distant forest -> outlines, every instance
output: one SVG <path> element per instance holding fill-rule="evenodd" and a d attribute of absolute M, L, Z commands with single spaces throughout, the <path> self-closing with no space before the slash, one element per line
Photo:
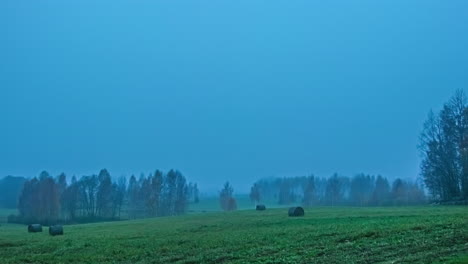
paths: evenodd
<path fill-rule="evenodd" d="M 399 178 L 391 181 L 384 177 L 361 174 L 349 177 L 336 174 L 328 178 L 311 176 L 263 179 L 254 183 L 250 191 L 251 200 L 257 203 L 274 201 L 281 205 L 300 204 L 307 206 L 319 205 L 384 206 L 414 205 L 427 203 L 458 204 L 467 204 L 468 198 L 468 109 L 466 94 L 460 89 L 442 108 L 438 113 L 430 112 L 422 130 L 419 147 L 422 159 L 420 177 L 416 182 Z M 11 215 L 8 221 L 20 223 L 49 223 L 62 222 L 66 223 L 85 222 L 120 219 L 123 211 L 126 218 L 137 218 L 185 214 L 189 202 L 197 203 L 199 199 L 199 192 L 197 184 L 187 182 L 186 178 L 178 170 L 171 170 L 166 173 L 158 170 L 147 176 L 113 179 L 107 170 L 103 168 L 98 175 L 84 176 L 78 179 L 74 175 L 69 182 L 65 174 L 54 177 L 43 171 L 38 178 L 27 179 L 22 177 L 8 176 L 0 180 L 0 208 L 18 208 L 19 215 Z M 232 186 L 227 182 L 219 194 L 221 209 L 228 211 L 237 209 Z"/>
<path fill-rule="evenodd" d="M 34 223 L 51 224 L 59 222 L 64 223 L 90 222 L 120 219 L 123 210 L 125 207 L 126 218 L 137 218 L 185 214 L 189 201 L 198 202 L 198 189 L 197 184 L 187 183 L 186 179 L 179 171 L 171 170 L 165 174 L 158 170 L 148 176 L 143 175 L 137 180 L 136 176 L 131 176 L 127 184 L 127 180 L 124 176 L 114 181 L 107 170 L 103 168 L 98 175 L 84 176 L 79 179 L 73 176 L 69 185 L 65 174 L 61 174 L 55 178 L 51 176 L 45 171 L 41 173 L 39 177 L 25 181 L 18 199 L 18 206 L 19 215 L 10 215 L 8 221 L 18 223 Z"/>
<path fill-rule="evenodd" d="M 350 178 L 336 174 L 329 178 L 321 178 L 312 176 L 302 177 L 261 179 L 252 186 L 250 193 L 251 200 L 259 203 L 263 201 L 274 201 L 283 205 L 301 203 L 307 206 L 318 205 L 386 206 L 395 205 L 410 205 L 421 204 L 429 202 L 447 204 L 468 204 L 468 109 L 466 95 L 463 90 L 458 90 L 436 115 L 432 110 L 424 124 L 420 139 L 419 148 L 422 158 L 420 177 L 417 181 L 398 179 L 391 182 L 386 177 L 360 174 Z"/>
<path fill-rule="evenodd" d="M 300 204 L 307 206 L 322 205 L 333 206 L 342 205 L 363 206 L 395 206 L 425 204 L 426 200 L 423 187 L 418 183 L 401 179 L 397 179 L 391 183 L 387 178 L 380 176 L 373 176 L 362 174 L 357 175 L 351 178 L 334 174 L 330 179 L 312 176 L 263 179 L 255 183 L 252 187 L 250 193 L 251 200 L 260 203 L 263 201 L 276 201 L 279 205 Z"/>

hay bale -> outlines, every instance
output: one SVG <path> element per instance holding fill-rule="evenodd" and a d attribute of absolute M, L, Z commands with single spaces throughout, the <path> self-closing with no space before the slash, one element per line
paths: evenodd
<path fill-rule="evenodd" d="M 290 207 L 288 211 L 288 215 L 291 217 L 295 217 L 304 216 L 304 209 L 301 207 Z"/>
<path fill-rule="evenodd" d="M 261 211 L 266 210 L 266 206 L 264 205 L 257 205 L 256 208 L 257 211 Z"/>
<path fill-rule="evenodd" d="M 49 234 L 53 236 L 59 235 L 63 235 L 63 226 L 61 225 L 53 225 L 55 226 L 50 226 L 49 229 Z"/>
<path fill-rule="evenodd" d="M 28 226 L 28 231 L 29 233 L 42 232 L 42 225 L 38 224 L 31 224 L 29 225 Z"/>

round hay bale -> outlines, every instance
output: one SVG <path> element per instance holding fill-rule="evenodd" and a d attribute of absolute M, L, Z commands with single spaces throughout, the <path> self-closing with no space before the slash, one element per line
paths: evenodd
<path fill-rule="evenodd" d="M 50 226 L 49 229 L 49 234 L 53 236 L 59 235 L 63 235 L 63 226 L 61 225 L 53 225 L 55 226 Z"/>
<path fill-rule="evenodd" d="M 266 206 L 264 205 L 257 205 L 256 208 L 257 211 L 261 211 L 266 210 Z"/>
<path fill-rule="evenodd" d="M 301 207 L 290 207 L 288 211 L 288 215 L 291 217 L 295 217 L 304 216 L 304 209 Z"/>
<path fill-rule="evenodd" d="M 42 225 L 38 224 L 31 224 L 29 225 L 28 226 L 28 231 L 29 233 L 42 232 Z"/>

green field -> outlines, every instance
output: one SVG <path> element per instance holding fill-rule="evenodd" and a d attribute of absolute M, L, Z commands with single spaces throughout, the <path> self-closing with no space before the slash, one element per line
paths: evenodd
<path fill-rule="evenodd" d="M 217 196 L 208 196 L 201 199 L 199 203 L 195 204 L 190 202 L 188 209 L 190 213 L 209 212 L 217 212 L 221 211 L 219 199 Z M 237 208 L 240 210 L 246 210 L 255 208 L 255 204 L 251 201 L 248 195 L 236 195 L 235 197 L 237 204 Z M 278 205 L 276 200 L 274 201 L 270 201 L 266 200 L 261 202 L 269 208 L 276 208 L 283 207 L 285 206 Z"/>
<path fill-rule="evenodd" d="M 243 210 L 228 213 L 216 212 L 190 214 L 185 216 L 92 224 L 65 226 L 65 236 L 49 237 L 46 227 L 43 233 L 27 233 L 24 225 L 0 224 L 0 260 L 1 264 L 12 263 L 468 263 L 468 207 L 412 207 L 390 208 L 307 208 L 305 217 L 297 218 L 288 217 L 285 209 L 273 209 L 262 212 Z"/>

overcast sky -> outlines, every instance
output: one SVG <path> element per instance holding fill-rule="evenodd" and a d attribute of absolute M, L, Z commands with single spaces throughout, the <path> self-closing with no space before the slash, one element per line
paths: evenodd
<path fill-rule="evenodd" d="M 291 1 L 264 0 L 128 1 L 115 0 L 45 1 L 2 0 L 0 4 L 0 175 L 36 176 L 44 169 L 55 175 L 63 171 L 71 176 L 98 173 L 101 168 L 107 168 L 113 176 L 147 173 L 160 169 L 178 168 L 192 181 L 198 182 L 202 191 L 217 191 L 225 180 L 231 181 L 238 192 L 247 190 L 254 181 L 262 177 L 307 175 L 328 176 L 335 172 L 350 176 L 362 172 L 390 177 L 414 178 L 418 176 L 419 156 L 416 148 L 422 124 L 431 108 L 437 109 L 458 89 L 468 89 L 468 1 L 395 0 Z"/>

